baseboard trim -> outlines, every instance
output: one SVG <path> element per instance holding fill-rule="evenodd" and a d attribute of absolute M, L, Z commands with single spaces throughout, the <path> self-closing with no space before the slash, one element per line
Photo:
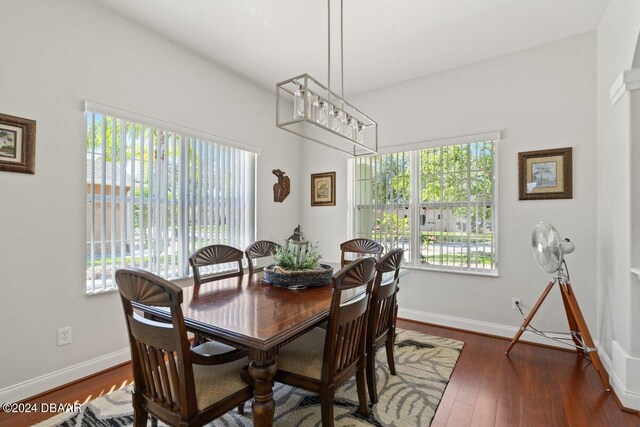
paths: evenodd
<path fill-rule="evenodd" d="M 621 376 L 633 383 L 633 374 L 638 370 L 637 366 L 640 366 L 640 359 L 629 356 L 619 344 L 614 340 L 612 344 L 613 355 L 610 357 L 602 347 L 598 345 L 599 354 L 609 375 L 612 389 L 615 393 L 616 399 L 623 410 L 640 414 L 640 393 L 634 390 L 628 390 L 626 382 L 622 380 Z"/>
<path fill-rule="evenodd" d="M 599 343 L 597 346 L 599 356 L 603 365 L 609 376 L 609 380 L 611 387 L 611 393 L 620 409 L 624 411 L 638 414 L 638 411 L 628 407 L 623 403 L 618 394 L 620 389 L 619 386 L 619 379 L 612 370 L 612 360 L 608 354 Z"/>
<path fill-rule="evenodd" d="M 51 390 L 68 384 L 93 374 L 112 368 L 117 365 L 124 363 L 130 360 L 130 351 L 128 347 L 127 348 L 102 356 L 47 374 L 13 385 L 0 390 L 0 402 L 4 403 L 18 402 L 31 397 L 42 394 Z"/>
<path fill-rule="evenodd" d="M 512 339 L 520 328 L 516 327 L 451 316 L 417 310 L 400 308 L 398 312 L 398 317 L 444 327 L 507 339 Z M 561 350 L 572 350 L 554 341 L 526 331 L 521 337 L 520 342 L 525 342 Z"/>

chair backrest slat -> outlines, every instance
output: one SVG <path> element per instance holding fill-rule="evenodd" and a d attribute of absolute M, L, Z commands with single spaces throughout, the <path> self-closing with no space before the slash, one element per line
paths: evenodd
<path fill-rule="evenodd" d="M 337 374 L 354 363 L 360 355 L 359 348 L 361 340 L 363 323 L 364 325 L 366 316 L 362 315 L 340 327 L 340 331 L 344 333 L 338 335 L 337 346 L 337 353 L 341 356 L 336 359 L 335 370 L 336 374 Z"/>
<path fill-rule="evenodd" d="M 172 394 L 171 389 L 171 385 L 167 369 L 166 360 L 167 362 L 168 358 L 173 356 L 173 352 L 165 353 L 165 351 L 156 348 L 157 359 L 158 363 L 158 369 L 160 374 L 163 396 L 164 397 L 163 402 L 172 409 L 175 404 Z"/>
<path fill-rule="evenodd" d="M 177 362 L 176 357 L 169 357 L 167 361 L 167 365 L 169 368 L 169 372 L 170 380 L 172 384 L 178 384 L 179 379 L 178 368 L 176 365 Z M 181 406 L 180 395 L 175 387 L 172 391 L 172 400 L 174 403 L 174 412 L 177 412 L 177 409 Z"/>
<path fill-rule="evenodd" d="M 387 298 L 376 302 L 377 306 L 375 310 L 377 311 L 378 317 L 381 321 L 377 322 L 377 324 L 373 324 L 375 331 L 376 337 L 380 336 L 383 333 L 388 329 L 389 325 L 385 320 L 389 319 L 392 314 L 394 306 L 393 302 L 393 298 Z M 391 288 L 393 286 L 384 286 L 387 288 Z"/>
<path fill-rule="evenodd" d="M 137 341 L 138 351 L 138 364 L 142 367 L 141 371 L 142 371 L 144 380 L 142 384 L 143 389 L 148 391 L 151 399 L 155 399 L 157 395 L 155 388 L 155 384 L 153 379 L 153 375 L 151 369 L 152 364 L 149 357 L 148 351 L 148 347 L 143 343 Z M 135 360 L 133 365 L 135 366 Z"/>

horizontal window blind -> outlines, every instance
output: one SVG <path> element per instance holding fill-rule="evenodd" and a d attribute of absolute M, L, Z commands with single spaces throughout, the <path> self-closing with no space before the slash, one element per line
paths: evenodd
<path fill-rule="evenodd" d="M 116 117 L 88 111 L 86 124 L 87 168 L 87 259 L 86 277 L 88 293 L 96 293 L 115 289 L 114 272 L 122 266 L 136 266 L 168 279 L 189 276 L 188 256 L 196 249 L 216 242 L 244 249 L 253 239 L 255 232 L 255 154 L 211 141 Z"/>

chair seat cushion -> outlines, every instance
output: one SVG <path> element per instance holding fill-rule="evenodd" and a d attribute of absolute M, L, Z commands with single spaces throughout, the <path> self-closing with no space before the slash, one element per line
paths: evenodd
<path fill-rule="evenodd" d="M 236 348 L 227 345 L 219 342 L 213 341 L 208 341 L 191 349 L 195 352 L 205 356 L 219 355 L 236 350 Z"/>
<path fill-rule="evenodd" d="M 313 379 L 320 380 L 321 376 L 323 361 L 326 330 L 319 328 L 315 328 L 280 349 L 278 359 L 278 370 L 289 372 Z"/>
<path fill-rule="evenodd" d="M 201 365 L 193 364 L 193 369 L 198 409 L 202 411 L 208 407 L 248 387 L 241 379 L 241 370 L 250 362 L 245 358 L 236 361 L 219 365 Z"/>

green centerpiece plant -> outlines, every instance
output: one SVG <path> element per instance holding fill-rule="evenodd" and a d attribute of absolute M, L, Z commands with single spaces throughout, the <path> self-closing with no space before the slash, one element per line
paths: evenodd
<path fill-rule="evenodd" d="M 274 256 L 274 263 L 277 271 L 284 273 L 302 271 L 317 270 L 320 265 L 320 261 L 322 257 L 316 244 L 311 243 L 306 251 L 299 253 L 294 248 L 290 248 L 283 246 L 278 248 Z"/>

